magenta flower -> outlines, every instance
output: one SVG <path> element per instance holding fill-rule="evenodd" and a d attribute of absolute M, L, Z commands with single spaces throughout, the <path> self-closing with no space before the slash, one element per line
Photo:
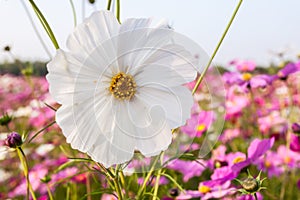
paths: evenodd
<path fill-rule="evenodd" d="M 296 152 L 300 152 L 300 136 L 295 134 L 291 134 L 290 143 L 290 148 L 291 150 Z"/>
<path fill-rule="evenodd" d="M 207 131 L 213 120 L 213 112 L 211 111 L 202 111 L 198 114 L 193 114 L 190 119 L 188 119 L 187 123 L 185 126 L 181 127 L 181 131 L 187 134 L 191 137 L 201 137 L 204 132 Z"/>
<path fill-rule="evenodd" d="M 246 72 L 253 71 L 256 67 L 256 63 L 252 61 L 237 61 L 233 63 L 236 66 L 237 70 L 238 70 L 242 72 Z"/>
<path fill-rule="evenodd" d="M 259 139 L 255 139 L 253 140 L 248 148 L 248 153 L 247 158 L 244 157 L 242 153 L 231 154 L 229 158 L 231 157 L 232 158 L 227 160 L 227 165 L 215 170 L 214 174 L 211 176 L 215 178 L 214 181 L 216 183 L 222 184 L 237 177 L 241 170 L 246 167 L 252 164 L 264 154 L 273 146 L 274 142 L 274 138 L 270 138 L 272 139 L 265 139 L 261 140 Z M 216 174 L 219 173 L 218 175 L 213 175 Z M 232 160 L 231 162 L 229 161 Z"/>
<path fill-rule="evenodd" d="M 165 185 L 169 183 L 169 181 L 166 177 L 162 176 L 163 177 L 160 177 L 159 181 L 159 185 Z M 147 184 L 148 185 L 154 186 L 156 181 L 156 177 L 155 176 L 152 180 L 151 178 Z M 143 184 L 144 180 L 144 178 L 143 177 L 139 177 L 137 181 L 138 184 L 141 185 Z"/>
<path fill-rule="evenodd" d="M 239 128 L 236 128 L 232 129 L 226 129 L 221 135 L 219 139 L 221 142 L 225 144 L 226 143 L 230 141 L 239 136 L 240 136 L 240 130 Z"/>
<path fill-rule="evenodd" d="M 277 150 L 277 153 L 282 164 L 287 166 L 290 168 L 288 169 L 293 169 L 299 167 L 300 158 L 300 154 L 296 152 L 292 151 L 284 145 L 280 145 Z"/>
<path fill-rule="evenodd" d="M 298 71 L 298 70 L 297 66 L 293 63 L 290 63 L 288 64 L 282 69 L 277 73 L 277 76 L 281 79 L 286 79 L 288 75 L 289 75 L 297 71 Z"/>
<path fill-rule="evenodd" d="M 261 116 L 258 120 L 258 123 L 260 131 L 264 134 L 270 133 L 271 130 L 278 130 L 275 132 L 279 132 L 279 133 L 286 130 L 287 126 L 287 123 L 285 118 L 281 117 L 280 112 L 278 111 L 274 111 L 269 114 L 269 115 L 262 117 Z"/>
<path fill-rule="evenodd" d="M 253 88 L 264 88 L 268 86 L 272 83 L 273 79 L 273 77 L 268 75 L 259 75 L 252 77 L 250 80 L 250 87 Z"/>
<path fill-rule="evenodd" d="M 185 161 L 178 159 L 173 161 L 168 164 L 167 168 L 175 170 L 181 172 L 183 175 L 183 181 L 186 182 L 193 177 L 198 176 L 200 176 L 202 173 L 206 168 L 206 163 L 204 160 L 190 161 Z"/>
<path fill-rule="evenodd" d="M 268 174 L 268 177 L 272 177 L 274 176 L 278 177 L 279 176 L 284 172 L 284 168 L 281 164 L 281 160 L 277 153 L 272 151 L 267 151 L 264 157 L 259 158 L 255 163 L 259 170 L 262 170 Z"/>
<path fill-rule="evenodd" d="M 292 131 L 295 133 L 300 133 L 300 124 L 296 123 L 293 123 L 292 126 Z"/>
<path fill-rule="evenodd" d="M 235 188 L 229 186 L 231 185 L 230 181 L 228 181 L 222 184 L 212 181 L 204 181 L 199 184 L 198 191 L 189 190 L 184 193 L 180 194 L 176 199 L 177 200 L 183 200 L 188 199 L 197 198 L 201 197 L 201 200 L 214 199 L 219 199 L 228 195 L 234 194 L 236 190 Z"/>

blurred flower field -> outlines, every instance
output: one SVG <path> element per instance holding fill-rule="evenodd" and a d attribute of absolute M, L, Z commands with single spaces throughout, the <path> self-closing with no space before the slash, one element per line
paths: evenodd
<path fill-rule="evenodd" d="M 216 118 L 209 107 L 210 101 L 209 91 L 205 83 L 201 84 L 194 97 L 194 104 L 191 116 L 186 125 L 180 128 L 174 137 L 189 138 L 194 139 L 193 143 L 189 145 L 182 157 L 172 162 L 165 162 L 164 167 L 158 178 L 154 173 L 145 186 L 149 193 L 153 192 L 155 183 L 159 181 L 158 197 L 165 200 L 178 199 L 255 199 L 252 195 L 245 195 L 240 192 L 242 188 L 249 192 L 258 191 L 257 199 L 300 199 L 300 62 L 286 62 L 282 67 L 257 68 L 255 62 L 235 60 L 230 63 L 232 71 L 222 70 L 222 79 L 226 90 L 225 111 L 225 123 L 221 133 L 211 151 L 204 157 L 197 157 L 203 141 L 209 134 L 209 128 Z M 12 143 L 6 138 L 12 131 L 21 134 L 24 142 L 22 148 L 27 159 L 29 170 L 29 178 L 32 188 L 38 199 L 117 199 L 105 176 L 98 166 L 84 154 L 72 149 L 63 136 L 60 129 L 55 123 L 55 111 L 59 106 L 50 96 L 48 92 L 48 83 L 44 77 L 36 77 L 29 74 L 18 76 L 4 74 L 0 76 L 0 111 L 1 115 L 0 124 L 0 199 L 24 199 L 27 193 L 26 180 L 15 149 L 7 147 Z M 125 172 L 124 180 L 120 180 L 129 199 L 135 199 L 139 189 L 143 184 L 146 173 L 135 173 Z M 243 181 L 247 178 L 249 173 L 255 178 L 261 170 L 260 179 L 266 178 L 260 186 L 266 189 L 255 188 L 259 181 L 254 181 L 254 190 L 248 188 Z M 214 76 L 207 76 L 205 82 L 214 82 Z M 136 170 L 138 164 L 131 162 L 128 167 Z M 186 86 L 192 90 L 194 82 Z M 144 199 L 153 199 L 150 195 L 145 195 Z"/>

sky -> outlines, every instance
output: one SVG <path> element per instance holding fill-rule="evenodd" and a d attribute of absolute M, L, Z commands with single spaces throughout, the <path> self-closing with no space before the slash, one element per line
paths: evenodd
<path fill-rule="evenodd" d="M 233 59 L 255 60 L 258 64 L 264 65 L 274 62 L 280 62 L 276 55 L 284 51 L 286 58 L 295 59 L 300 52 L 300 0 L 244 0 L 240 10 L 213 63 L 225 65 Z M 121 22 L 128 18 L 153 17 L 157 19 L 164 18 L 168 19 L 171 26 L 178 32 L 192 39 L 199 45 L 210 55 L 211 55 L 221 36 L 239 0 L 191 0 L 187 1 L 179 0 L 121 0 Z M 55 49 L 46 34 L 30 6 L 28 1 L 23 1 L 27 7 L 42 38 L 50 52 L 50 56 L 46 53 L 36 35 L 23 6 L 21 0 L 0 0 L 0 63 L 4 62 L 11 61 L 11 55 L 1 50 L 7 45 L 11 46 L 13 55 L 17 58 L 25 61 L 29 60 L 32 61 L 36 60 L 49 61 L 55 53 Z M 61 48 L 66 49 L 65 45 L 67 37 L 74 30 L 74 22 L 70 4 L 70 0 L 36 0 L 35 2 L 40 9 L 51 26 Z M 74 0 L 78 24 L 82 21 L 83 17 L 87 17 L 93 12 L 97 10 L 105 9 L 107 1 L 101 0 L 96 0 L 95 6 L 90 5 L 87 0 Z"/>

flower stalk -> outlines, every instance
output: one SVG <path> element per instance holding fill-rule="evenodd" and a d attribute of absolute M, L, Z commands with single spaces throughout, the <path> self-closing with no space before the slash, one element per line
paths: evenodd
<path fill-rule="evenodd" d="M 56 49 L 59 49 L 59 46 L 57 41 L 52 30 L 44 16 L 37 6 L 33 0 L 29 0 L 30 3 L 33 9 L 41 23 L 47 33 L 53 44 Z"/>
<path fill-rule="evenodd" d="M 220 47 L 223 42 L 224 39 L 227 34 L 230 27 L 231 27 L 232 23 L 234 20 L 238 12 L 243 1 L 244 0 L 240 0 L 233 13 L 229 22 L 226 27 L 224 32 L 221 37 L 221 38 L 218 43 L 213 53 L 204 69 L 204 70 L 201 74 L 197 81 L 195 86 L 194 87 L 192 91 L 192 94 L 195 94 L 204 77 L 210 66 Z"/>
<path fill-rule="evenodd" d="M 29 173 L 27 160 L 25 155 L 21 147 L 20 146 L 16 148 L 18 156 L 22 165 L 24 173 L 24 175 L 26 179 L 27 187 L 27 199 L 29 200 L 29 193 L 30 193 L 32 198 L 34 199 L 32 200 L 36 200 L 36 197 L 30 182 L 29 177 Z"/>

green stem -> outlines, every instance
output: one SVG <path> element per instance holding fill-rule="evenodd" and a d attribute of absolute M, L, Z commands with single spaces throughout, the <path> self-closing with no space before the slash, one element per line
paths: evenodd
<path fill-rule="evenodd" d="M 194 93 L 196 92 L 206 73 L 212 62 L 220 47 L 229 29 L 230 28 L 233 21 L 234 20 L 237 13 L 243 1 L 244 0 L 239 0 L 239 2 L 233 13 L 233 14 L 224 32 L 213 53 L 209 61 L 197 81 L 195 86 L 194 87 L 192 91 L 192 94 L 196 94 Z"/>
<path fill-rule="evenodd" d="M 120 17 L 120 0 L 116 0 L 116 17 L 119 23 L 121 24 Z"/>
<path fill-rule="evenodd" d="M 157 173 L 154 189 L 153 198 L 151 199 L 156 200 L 157 200 L 158 197 L 157 197 L 159 185 L 160 178 L 161 176 L 162 168 L 158 170 L 158 175 Z"/>
<path fill-rule="evenodd" d="M 118 200 L 123 200 L 123 193 L 122 193 L 120 185 L 118 181 L 118 176 L 116 176 L 113 180 L 114 185 L 118 196 Z"/>
<path fill-rule="evenodd" d="M 28 143 L 29 143 L 34 139 L 42 132 L 56 123 L 56 121 L 54 121 L 44 127 L 34 134 L 35 135 L 30 138 L 32 139 L 29 139 Z"/>
<path fill-rule="evenodd" d="M 52 30 L 49 25 L 47 21 L 40 10 L 39 9 L 36 5 L 33 0 L 29 0 L 29 1 L 35 12 L 42 25 L 47 33 L 53 44 L 56 49 L 59 49 L 59 46 L 55 37 Z"/>
<path fill-rule="evenodd" d="M 74 28 L 77 24 L 77 22 L 76 11 L 74 5 L 73 0 L 69 0 L 71 7 L 72 10 L 74 23 Z"/>
<path fill-rule="evenodd" d="M 125 197 L 129 197 L 128 196 L 127 188 L 125 182 L 125 177 L 123 172 L 122 169 L 120 169 L 119 174 L 120 180 L 123 188 L 125 192 Z"/>
<path fill-rule="evenodd" d="M 142 187 L 140 187 L 140 188 L 137 195 L 137 199 L 140 199 L 140 196 L 143 194 L 147 184 L 154 171 L 154 169 L 162 153 L 160 155 L 156 157 L 156 158 L 152 164 L 152 165 L 149 172 L 148 173 L 142 185 Z"/>
<path fill-rule="evenodd" d="M 53 200 L 53 196 L 51 192 L 51 190 L 48 184 L 47 185 L 47 189 L 48 195 L 50 200 Z"/>
<path fill-rule="evenodd" d="M 17 153 L 23 168 L 25 179 L 26 177 L 27 189 L 27 199 L 29 199 L 29 191 L 31 195 L 33 199 L 34 200 L 36 200 L 36 197 L 32 187 L 30 183 L 29 174 L 28 165 L 26 157 L 21 147 L 17 147 L 17 149 L 16 147 Z"/>
<path fill-rule="evenodd" d="M 112 0 L 108 0 L 107 9 L 108 10 L 112 9 L 111 8 L 111 6 Z"/>

